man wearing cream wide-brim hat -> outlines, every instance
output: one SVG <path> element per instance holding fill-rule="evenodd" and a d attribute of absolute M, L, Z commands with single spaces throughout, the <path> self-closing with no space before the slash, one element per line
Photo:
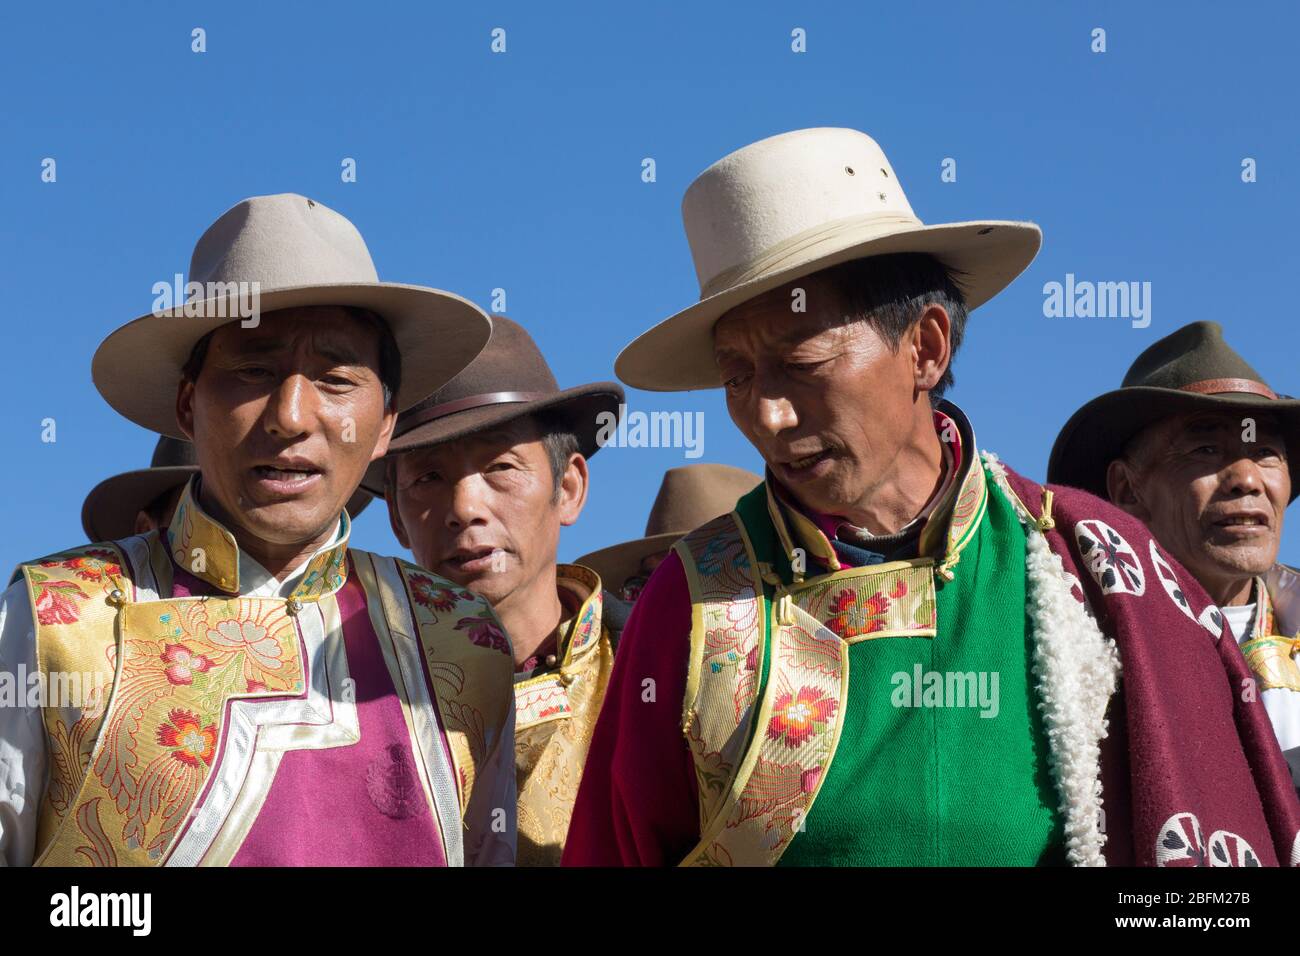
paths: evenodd
<path fill-rule="evenodd" d="M 1027 266 L 1040 245 L 1037 226 L 1007 220 L 926 226 L 915 216 L 883 151 L 868 135 L 847 129 L 810 129 L 776 136 L 740 149 L 705 170 L 687 190 L 682 212 L 700 284 L 700 302 L 640 335 L 619 357 L 615 371 L 628 385 L 661 391 L 723 386 L 731 419 L 767 462 L 765 481 L 725 515 L 686 535 L 650 578 L 628 622 L 588 759 L 565 854 L 565 864 L 1115 865 L 1276 864 L 1292 861 L 1300 810 L 1261 706 L 1237 699 L 1233 686 L 1249 674 L 1235 644 L 1186 616 L 1153 580 L 1154 540 L 1137 520 L 1085 493 L 1035 484 L 979 450 L 970 420 L 942 398 L 970 309 L 987 301 Z M 1185 571 L 1166 561 L 1173 580 L 1198 608 L 1209 600 Z M 1196 697 L 1164 693 L 1168 681 L 1199 684 Z M 1176 751 L 1169 725 L 1197 746 Z"/>
<path fill-rule="evenodd" d="M 80 677 L 74 686 L 0 710 L 0 860 L 19 865 L 508 865 L 514 858 L 513 704 L 509 642 L 486 601 L 455 591 L 453 614 L 433 614 L 425 591 L 444 581 L 404 562 L 349 548 L 348 502 L 369 463 L 384 456 L 397 415 L 455 376 L 487 343 L 491 322 L 477 306 L 439 289 L 380 282 L 362 236 L 347 218 L 303 196 L 285 194 L 245 199 L 220 216 L 197 241 L 188 276 L 207 296 L 144 316 L 108 335 L 91 363 L 96 386 L 117 411 L 146 429 L 192 440 L 197 463 L 165 528 L 72 549 L 20 565 L 0 603 L 0 671 Z"/>

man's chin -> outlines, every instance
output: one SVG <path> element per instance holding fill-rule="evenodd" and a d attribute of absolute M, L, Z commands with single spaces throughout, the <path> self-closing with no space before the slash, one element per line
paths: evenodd
<path fill-rule="evenodd" d="M 335 508 L 320 504 L 300 501 L 282 501 L 258 506 L 246 500 L 244 510 L 235 516 L 245 529 L 265 541 L 286 544 L 307 541 L 329 530 L 335 525 L 343 508 L 342 503 Z"/>
<path fill-rule="evenodd" d="M 437 573 L 461 587 L 467 589 L 482 597 L 494 606 L 511 593 L 515 585 L 514 575 L 501 572 L 489 572 L 466 573 L 455 566 L 444 562 L 436 567 Z"/>
<path fill-rule="evenodd" d="M 1275 540 L 1265 543 L 1232 546 L 1212 545 L 1205 547 L 1205 556 L 1223 574 L 1238 576 L 1253 576 L 1265 574 L 1276 562 L 1278 551 L 1278 542 Z"/>

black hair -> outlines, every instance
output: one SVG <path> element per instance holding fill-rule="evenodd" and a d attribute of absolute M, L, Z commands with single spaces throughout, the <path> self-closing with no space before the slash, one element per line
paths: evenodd
<path fill-rule="evenodd" d="M 957 282 L 958 274 L 931 255 L 920 253 L 898 253 L 853 260 L 830 267 L 814 274 L 815 278 L 823 280 L 840 296 L 848 321 L 865 320 L 895 351 L 908 330 L 916 324 L 923 309 L 930 304 L 941 305 L 950 317 L 951 356 L 948 367 L 929 395 L 933 404 L 954 384 L 952 362 L 962 342 L 968 313 L 965 298 Z"/>

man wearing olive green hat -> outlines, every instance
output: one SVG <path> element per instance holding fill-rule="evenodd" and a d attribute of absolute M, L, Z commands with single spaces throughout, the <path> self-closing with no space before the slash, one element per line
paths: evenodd
<path fill-rule="evenodd" d="M 1215 603 L 1204 612 L 1217 619 L 1221 610 L 1249 666 L 1294 779 L 1300 784 L 1300 670 L 1294 657 L 1300 632 L 1300 572 L 1278 563 L 1285 509 L 1300 493 L 1300 400 L 1280 395 L 1225 341 L 1219 323 L 1198 320 L 1153 343 L 1133 362 L 1120 387 L 1088 402 L 1071 417 L 1055 442 L 1047 479 L 1091 491 L 1144 522 L 1173 557 L 1194 575 Z M 1186 615 L 1193 612 L 1161 562 L 1152 561 L 1165 591 Z"/>

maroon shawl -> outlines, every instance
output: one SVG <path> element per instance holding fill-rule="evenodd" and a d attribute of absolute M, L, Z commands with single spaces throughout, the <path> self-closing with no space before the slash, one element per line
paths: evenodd
<path fill-rule="evenodd" d="M 1089 608 L 1105 635 L 1116 642 L 1122 666 L 1122 682 L 1108 709 L 1109 729 L 1100 749 L 1108 865 L 1295 865 L 1299 863 L 1300 803 L 1248 667 L 1224 619 L 1192 576 L 1156 545 L 1144 524 L 1095 496 L 1076 489 L 1051 485 L 1054 527 L 1046 531 L 1049 546 L 1081 584 Z M 1006 469 L 1009 484 L 1033 514 L 1042 512 L 1043 487 Z"/>

